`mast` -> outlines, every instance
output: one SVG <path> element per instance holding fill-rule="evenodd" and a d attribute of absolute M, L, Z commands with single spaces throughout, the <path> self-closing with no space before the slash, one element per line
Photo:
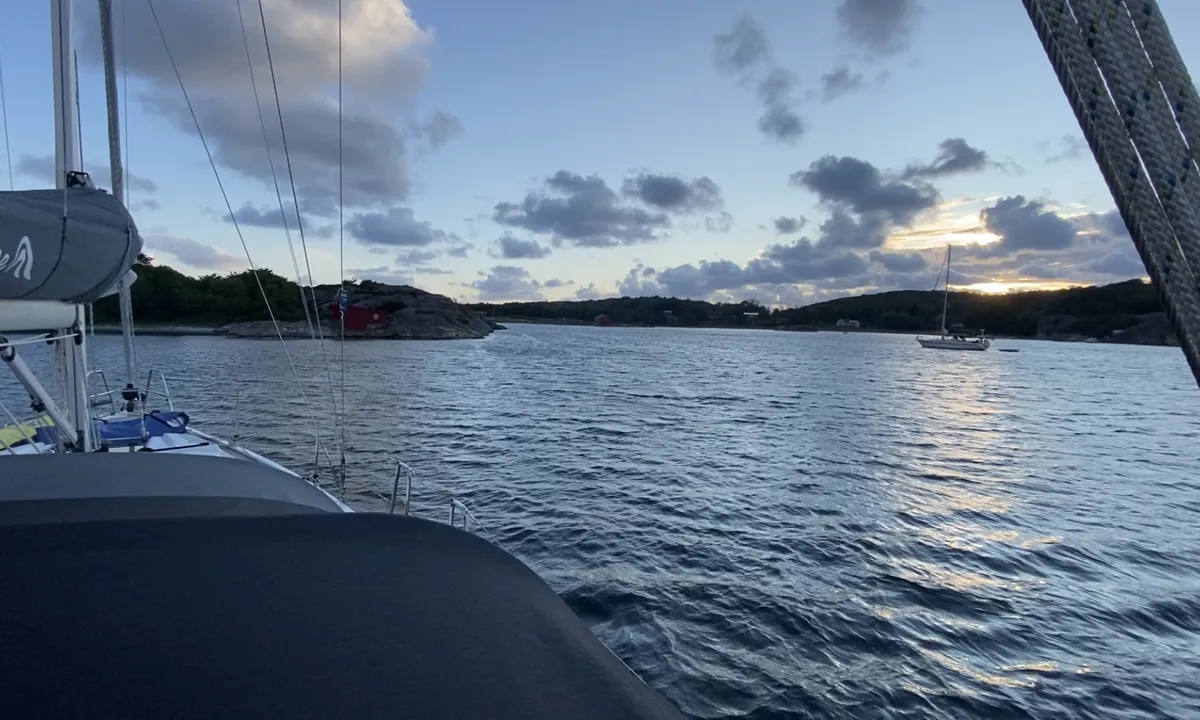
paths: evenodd
<path fill-rule="evenodd" d="M 112 191 L 115 198 L 125 205 L 124 181 L 120 137 L 120 119 L 116 75 L 112 13 L 112 0 L 99 0 L 101 39 L 104 67 Z M 129 275 L 120 282 L 118 289 L 123 342 L 124 359 L 126 370 L 126 392 L 122 395 L 127 404 L 137 397 L 136 388 L 137 380 L 133 349 L 133 322 Z"/>
<path fill-rule="evenodd" d="M 946 322 L 947 319 L 949 284 L 951 257 L 951 247 L 949 244 L 947 248 L 946 267 L 946 279 L 944 291 L 943 309 L 941 323 L 941 331 L 943 336 L 947 335 Z"/>
<path fill-rule="evenodd" d="M 77 142 L 79 117 L 75 103 L 76 80 L 73 53 L 71 18 L 71 0 L 50 0 L 53 60 L 53 80 L 55 108 L 55 139 L 56 187 L 65 191 L 68 184 L 68 173 L 81 170 Z M 92 450 L 92 431 L 87 386 L 86 342 L 84 306 L 75 304 L 75 322 L 71 329 L 76 335 L 55 341 L 55 366 L 65 374 L 66 394 L 66 414 L 79 433 L 75 449 L 86 452 Z M 68 210 L 64 191 L 63 221 L 65 226 Z"/>

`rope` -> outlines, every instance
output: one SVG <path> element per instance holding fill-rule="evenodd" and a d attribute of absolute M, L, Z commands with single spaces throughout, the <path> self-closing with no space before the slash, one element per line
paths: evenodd
<path fill-rule="evenodd" d="M 300 294 L 307 325 L 311 337 L 315 338 L 315 332 L 312 325 L 312 319 L 303 289 L 303 280 L 293 243 L 271 150 L 264 116 L 262 110 L 243 16 L 241 0 L 237 0 L 237 8 L 249 74 L 264 145 L 268 160 L 284 231 Z"/>
<path fill-rule="evenodd" d="M 3 122 L 4 141 L 10 189 L 10 191 L 15 189 L 9 133 L 6 99 L 3 76 L 3 68 L 2 59 L 0 59 L 0 118 Z"/>
<path fill-rule="evenodd" d="M 1081 32 L 1064 0 L 1023 0 L 1024 5 L 1117 206 L 1180 342 L 1195 376 L 1200 379 L 1200 354 L 1196 345 L 1200 338 L 1200 298 L 1188 267 L 1179 262 L 1180 249 L 1174 241 L 1174 235 L 1144 173 L 1137 152 L 1123 126 L 1122 119 L 1087 48 Z"/>
<path fill-rule="evenodd" d="M 297 223 L 308 281 L 309 295 L 312 305 L 316 328 L 331 401 L 335 418 L 335 428 L 341 423 L 337 404 L 321 320 L 315 292 L 312 286 L 312 272 L 298 197 L 287 138 L 269 40 L 269 35 L 262 0 L 258 1 L 260 20 L 263 30 L 264 43 L 277 112 L 293 204 L 297 211 Z M 338 435 L 339 443 L 343 437 Z"/>
<path fill-rule="evenodd" d="M 273 310 L 241 229 L 222 181 L 216 164 L 199 122 L 165 34 L 154 7 L 154 0 L 146 0 L 155 24 L 162 41 L 196 130 L 212 169 L 218 186 L 245 254 L 251 272 L 262 297 L 268 314 L 282 347 L 290 369 L 305 405 L 313 419 L 314 425 L 318 422 L 316 414 L 309 403 L 301 380 Z"/>

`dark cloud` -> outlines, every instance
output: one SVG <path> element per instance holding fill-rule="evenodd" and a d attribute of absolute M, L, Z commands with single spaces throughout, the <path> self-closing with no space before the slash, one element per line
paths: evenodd
<path fill-rule="evenodd" d="M 768 57 L 769 47 L 765 34 L 755 20 L 750 15 L 743 15 L 729 32 L 715 35 L 713 40 L 715 61 L 718 67 L 726 71 L 745 72 Z"/>
<path fill-rule="evenodd" d="M 451 140 L 463 134 L 463 128 L 458 118 L 442 110 L 436 110 L 420 126 L 421 135 L 427 139 L 431 147 L 438 148 L 444 145 Z"/>
<path fill-rule="evenodd" d="M 534 240 L 524 240 L 505 233 L 497 242 L 501 257 L 507 259 L 537 259 L 546 257 L 551 254 L 552 250 Z"/>
<path fill-rule="evenodd" d="M 822 75 L 820 79 L 821 88 L 820 95 L 822 101 L 827 103 L 849 94 L 860 91 L 866 87 L 867 83 L 865 78 L 861 73 L 853 72 L 847 65 L 841 65 Z"/>
<path fill-rule="evenodd" d="M 793 108 L 792 94 L 799 81 L 793 73 L 781 68 L 775 67 L 760 81 L 757 90 L 765 109 L 758 122 L 759 130 L 769 139 L 783 143 L 793 143 L 801 137 L 807 128 L 803 120 Z"/>
<path fill-rule="evenodd" d="M 422 248 L 410 248 L 402 251 L 395 256 L 394 262 L 400 266 L 412 268 L 426 266 L 431 262 L 436 259 L 439 255 L 436 251 Z"/>
<path fill-rule="evenodd" d="M 734 219 L 732 215 L 725 211 L 718 212 L 718 214 L 705 218 L 705 229 L 711 233 L 727 233 L 733 228 Z"/>
<path fill-rule="evenodd" d="M 36 155 L 22 154 L 15 163 L 14 171 L 18 174 L 45 182 L 51 187 L 57 182 L 55 175 L 55 159 L 53 155 Z M 154 181 L 126 171 L 125 180 L 126 188 L 132 192 L 152 194 L 157 192 L 159 188 Z M 111 168 L 106 164 L 88 163 L 86 169 L 94 184 L 98 187 L 108 189 L 111 185 Z"/>
<path fill-rule="evenodd" d="M 737 73 L 742 84 L 754 81 L 757 96 L 763 106 L 763 112 L 757 123 L 759 129 L 769 140 L 788 144 L 795 143 L 807 130 L 806 124 L 795 108 L 794 94 L 798 81 L 794 73 L 771 62 L 769 45 L 764 32 L 755 20 L 748 15 L 742 17 L 729 32 L 714 35 L 714 53 L 717 67 L 722 71 Z"/>
<path fill-rule="evenodd" d="M 223 272 L 234 272 L 246 269 L 247 265 L 245 258 L 197 241 L 164 233 L 153 233 L 145 236 L 145 243 L 149 253 L 153 255 L 167 254 L 173 256 L 180 262 L 202 271 Z"/>
<path fill-rule="evenodd" d="M 992 206 L 981 211 L 980 219 L 984 229 L 1000 238 L 999 242 L 973 247 L 973 254 L 984 256 L 996 256 L 1012 254 L 1024 250 L 1064 250 L 1072 246 L 1077 237 L 1079 229 L 1076 224 L 1062 217 L 1042 203 L 1028 200 L 1021 195 L 1001 199 Z"/>
<path fill-rule="evenodd" d="M 878 57 L 893 55 L 902 52 L 909 47 L 916 21 L 922 10 L 917 0 L 842 0 L 836 11 L 837 19 L 845 38 L 871 55 Z"/>
<path fill-rule="evenodd" d="M 355 268 L 346 270 L 347 276 L 359 281 L 367 280 L 392 285 L 400 285 L 415 286 L 416 282 L 412 270 L 394 268 L 386 266 L 367 268 Z"/>
<path fill-rule="evenodd" d="M 584 247 L 609 247 L 657 240 L 662 232 L 673 228 L 671 216 L 692 216 L 719 210 L 723 203 L 720 187 L 707 177 L 691 180 L 665 175 L 641 173 L 625 179 L 620 196 L 599 175 L 585 176 L 561 169 L 545 181 L 544 189 L 529 193 L 520 203 L 502 202 L 495 205 L 492 219 L 500 225 L 550 237 L 556 245 L 567 244 Z M 721 210 L 705 219 L 705 226 L 714 233 L 728 230 L 733 218 Z"/>
<path fill-rule="evenodd" d="M 128 204 L 128 209 L 132 212 L 155 211 L 161 209 L 161 204 L 156 200 L 152 198 L 147 198 L 140 200 L 135 200 L 131 203 Z"/>
<path fill-rule="evenodd" d="M 774 219 L 773 224 L 777 234 L 792 234 L 800 231 L 807 223 L 807 219 L 803 217 L 796 217 L 782 216 Z"/>
<path fill-rule="evenodd" d="M 642 173 L 625 180 L 622 191 L 625 196 L 636 198 L 646 205 L 663 211 L 682 213 L 697 213 L 718 209 L 723 206 L 722 192 L 719 186 L 706 176 L 690 181 L 674 176 Z"/>
<path fill-rule="evenodd" d="M 396 246 L 421 247 L 439 243 L 461 242 L 458 236 L 435 228 L 428 222 L 416 220 L 412 210 L 406 207 L 394 207 L 386 211 L 359 213 L 351 217 L 345 224 L 345 230 L 363 244 L 370 246 Z"/>
<path fill-rule="evenodd" d="M 860 214 L 881 213 L 894 224 L 908 226 L 919 214 L 936 206 L 941 198 L 935 189 L 925 183 L 887 176 L 869 162 L 848 156 L 838 157 L 827 155 L 812 163 L 807 170 L 797 171 L 791 175 L 791 182 L 815 193 L 826 204 L 841 206 Z"/>
<path fill-rule="evenodd" d="M 270 44 L 290 154 L 303 212 L 330 216 L 336 213 L 340 173 L 344 180 L 345 204 L 360 209 L 381 210 L 406 197 L 411 184 L 406 143 L 413 130 L 405 124 L 430 71 L 426 53 L 433 37 L 417 26 L 405 4 L 388 0 L 358 0 L 346 3 L 340 28 L 337 20 L 338 4 L 295 1 L 271 4 L 267 9 Z M 217 163 L 273 188 L 273 175 L 250 85 L 241 25 L 244 20 L 276 172 L 283 173 L 283 142 L 267 65 L 262 24 L 251 3 L 240 20 L 238 5 L 231 3 L 177 2 L 155 4 L 164 32 Z M 122 18 L 130 41 L 116 40 L 129 51 L 124 59 L 142 91 L 143 107 L 175 124 L 184 134 L 197 134 L 147 4 L 132 3 Z M 78 10 L 80 62 L 99 64 L 100 46 L 95 4 L 81 4 Z M 344 82 L 343 142 L 339 153 L 337 104 L 330 102 L 330 88 L 338 85 L 339 71 Z M 340 71 L 337 52 L 339 28 L 348 48 Z M 445 117 L 436 116 L 430 129 L 447 139 Z"/>
<path fill-rule="evenodd" d="M 467 285 L 477 291 L 481 301 L 503 301 L 540 300 L 545 299 L 540 290 L 544 287 L 523 268 L 515 266 L 498 265 L 492 267 L 490 271 L 480 279 Z"/>
<path fill-rule="evenodd" d="M 896 273 L 912 273 L 927 268 L 927 262 L 924 256 L 915 252 L 888 252 L 876 250 L 869 253 L 871 262 L 881 265 L 888 271 Z"/>
<path fill-rule="evenodd" d="M 575 293 L 576 300 L 590 300 L 599 299 L 607 297 L 612 297 L 614 293 L 607 291 L 603 291 L 599 289 L 593 283 L 588 285 L 578 288 Z"/>
<path fill-rule="evenodd" d="M 1021 267 L 1018 271 L 1021 277 L 1034 279 L 1051 280 L 1063 277 L 1064 273 L 1063 268 L 1048 265 L 1039 263 L 1032 263 Z"/>
<path fill-rule="evenodd" d="M 564 280 L 553 278 L 547 281 L 542 285 L 546 288 L 557 288 L 571 286 L 575 284 L 575 282 L 571 280 Z"/>
<path fill-rule="evenodd" d="M 983 171 L 990 163 L 987 152 L 971 146 L 962 138 L 949 138 L 939 143 L 938 152 L 933 162 L 926 164 L 914 164 L 909 166 L 904 173 L 905 179 L 921 178 L 932 179 L 957 174 Z"/>
<path fill-rule="evenodd" d="M 545 182 L 548 192 L 530 192 L 521 203 L 502 202 L 495 205 L 493 219 L 499 224 L 553 237 L 556 242 L 564 242 L 585 247 L 607 247 L 655 240 L 658 232 L 672 226 L 666 212 L 649 210 L 638 206 L 621 204 L 619 196 L 598 176 L 585 177 L 562 169 Z"/>
<path fill-rule="evenodd" d="M 843 207 L 835 207 L 828 218 L 821 224 L 818 245 L 823 248 L 835 249 L 837 248 L 866 249 L 882 247 L 886 241 L 892 225 L 887 214 L 880 211 L 865 212 L 856 217 L 852 215 Z"/>
<path fill-rule="evenodd" d="M 226 222 L 230 222 L 236 218 L 238 225 L 271 228 L 290 228 L 294 229 L 298 227 L 296 211 L 294 205 L 285 204 L 286 215 L 280 211 L 278 207 L 272 208 L 268 207 L 260 208 L 247 201 L 231 215 L 227 212 L 222 219 Z"/>
<path fill-rule="evenodd" d="M 1085 265 L 1085 269 L 1094 273 L 1118 277 L 1143 277 L 1147 275 L 1146 269 L 1140 258 L 1132 251 L 1114 252 L 1092 261 Z"/>
<path fill-rule="evenodd" d="M 1085 139 L 1077 135 L 1064 135 L 1058 140 L 1056 149 L 1046 158 L 1046 163 L 1050 164 L 1082 158 L 1091 151 Z M 1044 150 L 1049 148 L 1043 146 Z"/>

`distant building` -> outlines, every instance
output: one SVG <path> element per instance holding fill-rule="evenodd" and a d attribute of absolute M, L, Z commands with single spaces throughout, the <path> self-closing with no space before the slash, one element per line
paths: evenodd
<path fill-rule="evenodd" d="M 363 331 L 382 327 L 387 324 L 387 313 L 381 309 L 356 306 L 347 306 L 345 314 L 345 326 L 346 330 Z M 331 309 L 331 318 L 336 324 L 341 322 L 341 314 L 339 309 L 335 304 Z"/>
<path fill-rule="evenodd" d="M 839 319 L 836 323 L 836 327 L 841 328 L 859 328 L 861 323 L 857 320 L 847 319 Z"/>
<path fill-rule="evenodd" d="M 760 313 L 756 311 L 752 312 L 743 312 L 743 316 L 749 318 L 754 318 L 759 317 Z"/>
<path fill-rule="evenodd" d="M 614 323 L 613 319 L 610 316 L 603 314 L 594 317 L 594 324 L 597 326 L 612 326 Z"/>

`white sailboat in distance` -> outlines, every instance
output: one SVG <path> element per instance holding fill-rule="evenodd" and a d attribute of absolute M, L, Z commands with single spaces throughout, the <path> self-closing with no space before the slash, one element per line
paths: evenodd
<path fill-rule="evenodd" d="M 948 303 L 951 254 L 951 247 L 948 245 L 945 263 L 945 282 L 943 302 L 943 309 L 940 322 L 941 334 L 937 337 L 927 337 L 917 336 L 918 343 L 924 348 L 954 350 L 984 351 L 990 347 L 990 341 L 981 330 L 978 336 L 968 337 L 961 333 L 951 334 L 946 327 Z"/>

